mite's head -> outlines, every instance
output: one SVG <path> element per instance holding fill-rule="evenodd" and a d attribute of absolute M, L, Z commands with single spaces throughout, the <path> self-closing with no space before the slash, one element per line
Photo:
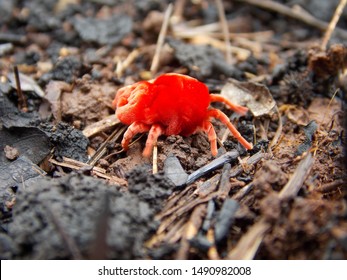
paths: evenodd
<path fill-rule="evenodd" d="M 140 115 L 146 103 L 146 96 L 151 95 L 151 84 L 146 81 L 142 81 L 132 85 L 126 86 L 119 89 L 116 94 L 115 98 L 112 103 L 112 107 L 116 110 L 116 115 L 123 123 L 130 124 L 134 122 L 139 120 L 139 113 Z"/>

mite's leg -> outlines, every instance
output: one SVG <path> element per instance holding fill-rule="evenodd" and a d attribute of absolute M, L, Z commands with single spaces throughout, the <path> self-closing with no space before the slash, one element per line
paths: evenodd
<path fill-rule="evenodd" d="M 151 155 L 153 148 L 153 147 L 157 142 L 158 137 L 163 134 L 164 134 L 165 131 L 164 130 L 160 125 L 156 124 L 153 124 L 149 131 L 148 137 L 146 142 L 146 146 L 143 152 L 143 156 L 145 157 L 149 157 Z"/>
<path fill-rule="evenodd" d="M 214 109 L 210 109 L 208 112 L 208 116 L 211 117 L 215 118 L 219 120 L 224 124 L 225 124 L 236 139 L 248 150 L 252 149 L 253 147 L 253 145 L 243 138 L 236 128 L 234 126 L 230 121 L 228 117 L 222 112 L 220 110 Z"/>
<path fill-rule="evenodd" d="M 144 124 L 139 122 L 134 122 L 129 126 L 124 134 L 123 139 L 121 144 L 124 150 L 127 150 L 130 142 L 131 140 L 136 134 L 146 132 L 150 130 L 150 126 Z"/>
<path fill-rule="evenodd" d="M 210 143 L 211 152 L 213 156 L 216 156 L 218 151 L 217 148 L 217 137 L 213 126 L 210 121 L 205 121 L 203 124 L 202 128 L 200 130 L 204 131 L 207 135 Z"/>
<path fill-rule="evenodd" d="M 249 108 L 245 107 L 232 103 L 231 101 L 224 97 L 218 94 L 210 94 L 210 102 L 221 102 L 229 106 L 231 110 L 232 110 L 241 115 L 245 115 L 248 111 L 248 109 Z"/>

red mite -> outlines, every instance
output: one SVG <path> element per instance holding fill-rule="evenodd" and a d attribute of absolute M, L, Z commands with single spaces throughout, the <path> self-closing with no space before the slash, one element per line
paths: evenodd
<path fill-rule="evenodd" d="M 151 81 L 141 81 L 134 84 L 119 89 L 113 102 L 112 105 L 116 110 L 116 115 L 121 122 L 129 126 L 124 135 L 122 142 L 122 147 L 127 151 L 130 140 L 138 133 L 149 132 L 145 148 L 142 154 L 146 157 L 150 156 L 154 145 L 160 135 L 177 135 L 188 136 L 201 131 L 206 133 L 210 142 L 212 155 L 216 157 L 217 153 L 216 133 L 210 121 L 213 118 L 217 119 L 226 125 L 235 138 L 247 149 L 252 149 L 252 144 L 248 142 L 243 138 L 224 113 L 217 109 L 209 108 L 210 102 L 222 102 L 229 106 L 232 110 L 242 115 L 248 111 L 248 108 L 234 104 L 222 96 L 214 94 L 210 94 L 206 85 L 191 77 L 184 75 L 172 73 L 162 75 Z"/>

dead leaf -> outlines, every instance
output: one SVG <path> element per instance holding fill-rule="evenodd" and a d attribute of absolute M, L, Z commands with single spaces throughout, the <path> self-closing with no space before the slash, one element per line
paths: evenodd
<path fill-rule="evenodd" d="M 38 84 L 30 77 L 22 73 L 19 73 L 20 85 L 22 91 L 30 91 L 35 92 L 38 96 L 42 98 L 45 95 L 44 92 Z M 17 87 L 14 73 L 9 73 L 8 76 L 7 76 L 10 82 L 11 86 L 15 89 L 17 89 Z"/>
<path fill-rule="evenodd" d="M 246 82 L 239 82 L 235 80 L 231 80 L 221 89 L 221 95 L 233 102 L 240 105 L 247 106 L 254 117 L 259 117 L 270 114 L 276 103 L 272 96 L 272 95 L 266 86 L 258 83 Z"/>

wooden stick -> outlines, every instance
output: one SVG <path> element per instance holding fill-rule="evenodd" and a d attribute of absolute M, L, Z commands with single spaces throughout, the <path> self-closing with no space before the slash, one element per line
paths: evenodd
<path fill-rule="evenodd" d="M 302 159 L 295 171 L 287 183 L 281 191 L 279 195 L 280 200 L 281 199 L 285 199 L 295 197 L 299 191 L 312 168 L 314 162 L 314 158 L 313 158 L 311 153 L 308 153 L 306 157 Z"/>
<path fill-rule="evenodd" d="M 303 10 L 298 8 L 294 9 L 288 7 L 277 2 L 266 0 L 261 1 L 255 0 L 237 0 L 237 1 L 250 4 L 265 9 L 276 12 L 295 19 L 303 22 L 320 30 L 325 31 L 328 29 L 329 24 L 314 17 L 307 12 L 303 12 Z M 335 31 L 337 34 L 345 39 L 347 38 L 347 32 L 339 28 L 336 28 Z"/>
<path fill-rule="evenodd" d="M 116 116 L 117 115 L 113 114 L 109 116 L 104 118 L 101 120 L 95 123 L 93 123 L 84 128 L 85 129 L 81 132 L 88 138 L 91 137 L 112 127 L 120 123 L 120 122 Z"/>
<path fill-rule="evenodd" d="M 326 47 L 331 37 L 332 33 L 335 28 L 338 21 L 347 3 L 347 0 L 340 0 L 340 2 L 336 9 L 334 14 L 329 24 L 322 41 L 321 50 L 324 51 L 326 50 Z"/>
<path fill-rule="evenodd" d="M 107 146 L 110 142 L 111 143 L 120 137 L 120 135 L 124 132 L 125 128 L 126 127 L 121 127 L 123 128 L 115 129 L 112 133 L 98 149 L 94 154 L 87 162 L 88 165 L 94 166 L 99 159 L 107 152 Z"/>
<path fill-rule="evenodd" d="M 226 50 L 226 60 L 228 64 L 232 63 L 231 49 L 230 38 L 229 32 L 228 25 L 225 15 L 225 12 L 222 1 L 220 0 L 216 0 L 216 4 L 218 11 L 219 16 L 224 37 L 225 44 Z"/>
<path fill-rule="evenodd" d="M 184 8 L 186 5 L 186 0 L 176 0 L 175 3 L 174 11 L 173 12 L 172 19 L 174 24 L 181 22 L 183 17 Z"/>
<path fill-rule="evenodd" d="M 173 8 L 173 5 L 170 3 L 166 11 L 164 16 L 164 20 L 159 34 L 155 52 L 152 62 L 150 70 L 151 73 L 154 74 L 157 72 L 159 64 L 160 55 L 162 47 L 164 43 L 164 40 L 166 35 L 169 22 Z"/>
<path fill-rule="evenodd" d="M 126 69 L 130 66 L 133 61 L 141 54 L 141 51 L 139 49 L 135 49 L 126 57 L 124 61 L 119 61 L 117 64 L 116 74 L 118 78 L 121 78 L 125 70 Z"/>
<path fill-rule="evenodd" d="M 19 75 L 18 68 L 17 66 L 14 66 L 14 73 L 16 84 L 17 93 L 18 97 L 18 103 L 19 109 L 25 112 L 27 111 L 27 105 L 26 100 L 21 88 L 20 79 Z"/>
<path fill-rule="evenodd" d="M 157 145 L 156 143 L 153 147 L 153 152 L 152 173 L 154 174 L 158 173 L 158 150 Z"/>
<path fill-rule="evenodd" d="M 71 159 L 63 157 L 63 161 L 59 162 L 53 159 L 50 159 L 49 162 L 57 166 L 58 167 L 66 167 L 75 170 L 80 170 L 83 168 L 90 169 L 92 174 L 97 176 L 98 177 L 103 178 L 107 180 L 113 184 L 117 184 L 123 186 L 127 186 L 127 182 L 125 179 L 115 176 L 107 174 L 106 170 L 102 168 L 89 165 L 86 163 L 81 162 Z"/>

